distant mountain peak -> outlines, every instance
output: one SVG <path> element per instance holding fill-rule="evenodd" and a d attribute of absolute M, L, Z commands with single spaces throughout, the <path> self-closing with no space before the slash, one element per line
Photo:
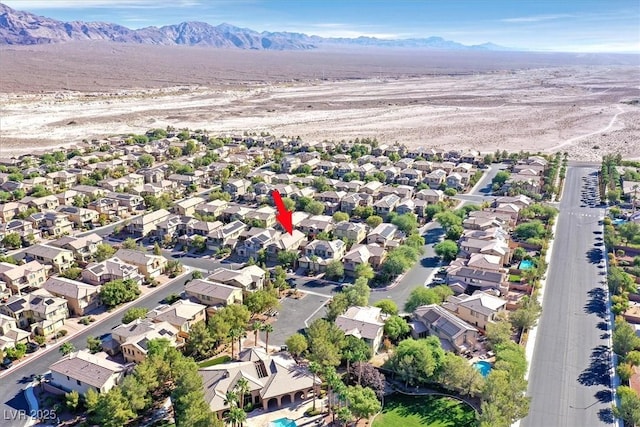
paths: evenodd
<path fill-rule="evenodd" d="M 206 46 L 243 49 L 270 50 L 290 50 L 313 49 L 326 45 L 341 45 L 383 47 L 404 47 L 459 50 L 463 49 L 508 50 L 492 43 L 473 46 L 468 46 L 436 36 L 416 39 L 390 40 L 364 36 L 353 38 L 326 38 L 299 33 L 287 32 L 261 32 L 224 23 L 214 26 L 204 22 L 192 21 L 159 27 L 152 26 L 134 30 L 114 23 L 74 21 L 65 22 L 13 9 L 0 2 L 0 44 L 20 45 L 46 44 L 87 40 L 97 40 L 123 43 L 142 44 Z"/>

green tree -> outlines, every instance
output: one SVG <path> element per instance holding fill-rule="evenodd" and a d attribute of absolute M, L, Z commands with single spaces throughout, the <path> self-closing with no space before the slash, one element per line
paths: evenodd
<path fill-rule="evenodd" d="M 118 279 L 105 283 L 100 290 L 100 297 L 103 303 L 108 307 L 114 307 L 126 302 L 132 301 L 140 295 L 141 291 L 138 283 L 131 279 L 122 280 Z"/>
<path fill-rule="evenodd" d="M 320 365 L 325 366 L 338 366 L 341 360 L 342 350 L 345 344 L 345 336 L 343 331 L 338 328 L 335 324 L 324 319 L 318 319 L 311 323 L 307 331 L 307 335 L 309 346 L 309 360 L 316 362 Z"/>
<path fill-rule="evenodd" d="M 350 412 L 359 420 L 363 418 L 368 418 L 381 411 L 381 404 L 373 390 L 369 388 L 365 388 L 359 385 L 347 387 L 346 398 Z"/>
<path fill-rule="evenodd" d="M 72 267 L 60 273 L 60 276 L 71 280 L 76 280 L 80 279 L 83 270 L 81 268 L 77 267 Z"/>
<path fill-rule="evenodd" d="M 394 341 L 408 334 L 410 330 L 410 327 L 406 321 L 406 320 L 401 317 L 396 315 L 391 315 L 385 322 L 384 327 L 384 331 L 387 336 Z"/>
<path fill-rule="evenodd" d="M 434 246 L 435 253 L 439 256 L 443 258 L 443 260 L 448 261 L 454 260 L 457 256 L 459 250 L 458 246 L 456 242 L 451 240 L 443 240 Z"/>
<path fill-rule="evenodd" d="M 304 211 L 313 215 L 321 215 L 324 211 L 325 207 L 324 204 L 318 201 L 314 200 L 311 200 L 305 207 Z"/>
<path fill-rule="evenodd" d="M 70 392 L 65 394 L 65 405 L 71 412 L 75 412 L 78 409 L 80 401 L 80 397 L 78 392 L 74 390 Z"/>
<path fill-rule="evenodd" d="M 149 310 L 145 307 L 132 307 L 127 310 L 124 315 L 122 319 L 122 324 L 127 324 L 137 319 L 143 319 L 147 314 Z"/>
<path fill-rule="evenodd" d="M 418 224 L 416 215 L 412 213 L 407 213 L 405 214 L 397 215 L 393 218 L 391 222 L 398 227 L 399 230 L 405 233 L 405 235 L 409 235 L 416 232 Z"/>
<path fill-rule="evenodd" d="M 266 333 L 265 334 L 265 350 L 268 354 L 269 353 L 268 346 L 269 340 L 269 336 L 274 330 L 273 326 L 270 324 L 264 324 L 261 330 Z"/>
<path fill-rule="evenodd" d="M 349 216 L 347 213 L 343 212 L 335 212 L 332 218 L 334 222 L 339 223 L 337 222 L 347 221 L 349 220 Z"/>
<path fill-rule="evenodd" d="M 377 215 L 372 215 L 366 218 L 366 224 L 373 229 L 379 225 L 383 222 L 383 218 Z"/>
<path fill-rule="evenodd" d="M 614 404 L 613 413 L 615 417 L 623 420 L 625 424 L 631 426 L 640 425 L 640 397 L 635 390 L 627 386 L 620 386 L 616 389 L 619 399 L 619 404 Z"/>
<path fill-rule="evenodd" d="M 623 320 L 617 321 L 616 319 L 614 331 L 612 336 L 613 346 L 613 352 L 623 358 L 625 358 L 630 351 L 640 349 L 640 338 L 635 334 L 635 330 L 630 324 Z"/>
<path fill-rule="evenodd" d="M 297 251 L 280 251 L 277 256 L 278 263 L 283 266 L 287 268 L 293 268 L 299 256 Z"/>
<path fill-rule="evenodd" d="M 434 336 L 430 336 L 425 339 L 416 340 L 412 339 L 407 339 L 400 342 L 396 348 L 396 351 L 388 361 L 387 366 L 398 374 L 401 379 L 405 382 L 405 385 L 414 385 L 427 382 L 432 381 L 444 360 L 445 351 L 441 348 L 438 338 Z"/>
<path fill-rule="evenodd" d="M 356 280 L 358 278 L 363 278 L 369 281 L 375 277 L 375 273 L 373 269 L 370 264 L 366 263 L 362 263 L 357 265 L 354 272 Z"/>
<path fill-rule="evenodd" d="M 193 270 L 192 273 L 192 280 L 198 280 L 203 279 L 203 275 L 201 271 L 199 270 Z"/>
<path fill-rule="evenodd" d="M 215 340 L 218 341 L 225 339 L 228 335 L 230 330 L 235 329 L 246 329 L 249 320 L 252 315 L 245 305 L 234 304 L 223 308 L 215 312 L 215 313 L 209 320 L 209 328 Z"/>
<path fill-rule="evenodd" d="M 19 234 L 17 233 L 7 233 L 2 240 L 3 245 L 10 248 L 14 249 L 19 248 L 22 246 L 22 240 Z"/>
<path fill-rule="evenodd" d="M 546 231 L 544 225 L 540 220 L 534 220 L 529 222 L 523 223 L 517 226 L 514 231 L 514 237 L 521 240 L 536 239 L 541 239 L 545 237 Z"/>
<path fill-rule="evenodd" d="M 149 154 L 145 153 L 138 157 L 138 162 L 142 168 L 147 168 L 152 166 L 154 162 L 154 157 Z"/>
<path fill-rule="evenodd" d="M 485 335 L 489 344 L 492 349 L 498 346 L 511 340 L 512 332 L 512 327 L 511 323 L 507 320 L 499 320 L 492 323 L 487 324 L 486 331 Z"/>
<path fill-rule="evenodd" d="M 76 349 L 74 345 L 70 342 L 65 342 L 59 349 L 60 353 L 61 353 L 65 356 L 75 351 L 76 351 Z"/>
<path fill-rule="evenodd" d="M 345 345 L 342 351 L 342 357 L 347 363 L 347 372 L 349 372 L 349 368 L 351 363 L 368 361 L 372 355 L 372 349 L 363 340 L 351 335 L 345 337 Z"/>
<path fill-rule="evenodd" d="M 125 378 L 121 386 L 123 395 L 128 404 L 129 408 L 135 413 L 144 409 L 148 408 L 151 403 L 151 396 L 147 384 L 139 380 L 138 377 L 129 375 Z"/>
<path fill-rule="evenodd" d="M 530 329 L 536 324 L 541 312 L 542 308 L 537 298 L 527 298 L 519 308 L 511 313 L 510 320 L 514 327 L 522 329 Z"/>
<path fill-rule="evenodd" d="M 344 277 L 344 268 L 343 263 L 339 260 L 334 260 L 327 264 L 325 276 L 329 279 L 336 279 Z"/>
<path fill-rule="evenodd" d="M 306 339 L 303 335 L 299 333 L 295 333 L 288 338 L 285 342 L 287 346 L 290 353 L 296 357 L 298 357 L 304 353 L 308 349 L 308 344 Z"/>
<path fill-rule="evenodd" d="M 262 313 L 268 310 L 279 307 L 279 301 L 277 297 L 273 292 L 266 290 L 258 290 L 258 291 L 251 293 L 245 298 L 244 303 L 252 314 Z"/>
<path fill-rule="evenodd" d="M 128 238 L 123 241 L 122 246 L 125 249 L 134 250 L 139 249 L 138 243 L 137 243 L 135 239 L 131 238 Z"/>
<path fill-rule="evenodd" d="M 475 397 L 481 393 L 484 385 L 484 379 L 478 370 L 468 363 L 467 359 L 450 352 L 446 352 L 444 360 L 439 375 L 439 382 L 448 389 L 460 394 Z"/>
<path fill-rule="evenodd" d="M 383 314 L 384 313 L 390 315 L 397 315 L 398 313 L 398 306 L 393 300 L 389 299 L 378 300 L 374 305 L 374 306 L 380 308 Z"/>
<path fill-rule="evenodd" d="M 100 395 L 95 411 L 94 418 L 101 426 L 108 427 L 120 427 L 126 424 L 137 415 L 130 407 L 128 402 L 119 387 L 114 387 L 107 393 Z"/>
<path fill-rule="evenodd" d="M 422 286 L 413 289 L 405 305 L 405 310 L 408 312 L 413 312 L 418 306 L 433 304 L 439 304 L 446 300 L 449 296 L 453 295 L 453 291 L 446 285 L 442 285 L 431 288 L 426 288 Z"/>
<path fill-rule="evenodd" d="M 197 360 L 199 360 L 207 357 L 215 347 L 215 339 L 213 338 L 209 329 L 203 321 L 197 322 L 190 328 L 189 335 L 186 341 L 186 350 L 187 354 L 191 355 Z"/>
<path fill-rule="evenodd" d="M 84 395 L 84 404 L 87 410 L 87 413 L 92 414 L 97 407 L 100 396 L 94 388 L 89 388 Z"/>
<path fill-rule="evenodd" d="M 510 175 L 511 174 L 507 171 L 499 171 L 494 177 L 492 180 L 492 184 L 497 186 L 500 187 L 509 179 Z"/>
<path fill-rule="evenodd" d="M 102 341 L 97 337 L 89 336 L 87 339 L 87 347 L 90 352 L 90 353 L 94 354 L 99 352 L 102 351 Z"/>
<path fill-rule="evenodd" d="M 454 226 L 462 226 L 462 218 L 458 215 L 452 211 L 446 210 L 435 214 L 435 220 L 447 231 Z"/>

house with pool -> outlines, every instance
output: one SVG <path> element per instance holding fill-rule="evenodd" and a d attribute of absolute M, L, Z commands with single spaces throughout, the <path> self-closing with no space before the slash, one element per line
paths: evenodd
<path fill-rule="evenodd" d="M 198 373 L 202 377 L 205 395 L 205 400 L 213 411 L 222 419 L 230 408 L 226 401 L 226 392 L 234 390 L 239 380 L 243 378 L 248 381 L 248 390 L 244 400 L 252 403 L 254 407 L 261 407 L 266 411 L 280 408 L 284 405 L 303 401 L 311 397 L 317 391 L 321 381 L 310 372 L 306 366 L 299 365 L 286 351 L 268 355 L 262 347 L 252 347 L 241 351 L 237 360 L 230 362 L 199 369 Z"/>

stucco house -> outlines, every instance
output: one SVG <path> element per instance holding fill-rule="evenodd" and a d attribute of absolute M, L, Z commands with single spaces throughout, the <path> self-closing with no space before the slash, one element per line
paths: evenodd
<path fill-rule="evenodd" d="M 65 278 L 56 276 L 50 278 L 44 283 L 43 288 L 50 292 L 52 295 L 63 298 L 67 301 L 67 305 L 71 314 L 78 316 L 83 316 L 87 313 L 101 306 L 102 304 L 99 293 L 100 291 L 100 286 L 96 286 Z"/>
<path fill-rule="evenodd" d="M 380 308 L 371 306 L 365 307 L 357 307 L 351 307 L 343 314 L 337 317 L 335 321 L 337 327 L 343 331 L 346 335 L 350 335 L 363 340 L 372 350 L 374 355 L 380 347 L 382 341 L 384 329 L 384 320 Z"/>
<path fill-rule="evenodd" d="M 120 249 L 116 252 L 115 257 L 138 268 L 139 272 L 143 274 L 147 278 L 155 278 L 162 274 L 166 267 L 168 262 L 165 257 L 146 253 L 138 250 Z"/>
<path fill-rule="evenodd" d="M 53 386 L 66 392 L 75 391 L 83 396 L 90 388 L 102 394 L 109 392 L 111 389 L 121 383 L 127 371 L 127 366 L 107 359 L 105 353 L 92 354 L 86 350 L 81 350 L 69 354 L 50 366 L 51 376 L 50 384 Z"/>
<path fill-rule="evenodd" d="M 411 325 L 412 330 L 411 333 L 414 339 L 423 338 L 430 335 L 438 337 L 444 349 L 458 353 L 465 353 L 473 349 L 478 339 L 479 333 L 478 329 L 464 321 L 446 309 L 436 304 L 417 307 L 413 314 L 414 319 Z"/>

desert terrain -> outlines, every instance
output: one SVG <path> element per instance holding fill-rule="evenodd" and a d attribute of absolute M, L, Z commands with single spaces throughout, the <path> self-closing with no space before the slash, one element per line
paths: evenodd
<path fill-rule="evenodd" d="M 629 102 L 640 99 L 640 67 L 638 56 L 617 56 L 466 52 L 359 51 L 325 52 L 259 52 L 177 47 L 142 47 L 99 45 L 84 50 L 68 45 L 0 49 L 0 157 L 122 133 L 141 133 L 151 128 L 171 126 L 207 129 L 216 133 L 252 131 L 300 137 L 307 140 L 335 140 L 374 137 L 385 143 L 401 142 L 411 146 L 472 148 L 485 152 L 499 150 L 568 151 L 574 159 L 597 161 L 604 153 L 619 152 L 626 158 L 640 158 L 640 105 Z"/>

